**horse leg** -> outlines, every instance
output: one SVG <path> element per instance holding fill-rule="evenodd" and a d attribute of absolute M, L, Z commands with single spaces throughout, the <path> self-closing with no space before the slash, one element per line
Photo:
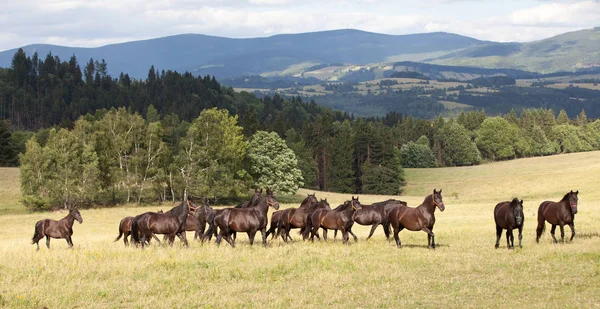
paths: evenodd
<path fill-rule="evenodd" d="M 521 225 L 518 229 L 519 235 L 518 233 L 519 244 L 519 248 L 522 248 L 522 230 L 523 226 Z"/>
<path fill-rule="evenodd" d="M 48 249 L 50 249 L 50 238 L 47 234 L 46 236 L 46 244 Z"/>
<path fill-rule="evenodd" d="M 162 245 L 162 244 L 159 238 L 153 233 L 150 234 L 155 241 L 160 245 Z M 148 244 L 150 243 L 150 239 L 148 239 Z"/>
<path fill-rule="evenodd" d="M 378 222 L 377 224 L 373 224 L 372 228 L 371 229 L 370 233 L 366 240 L 368 240 L 374 233 L 374 232 L 378 225 Z M 354 235 L 353 233 L 352 235 Z"/>
<path fill-rule="evenodd" d="M 323 240 L 326 241 L 327 241 L 327 236 L 328 230 L 325 228 L 323 228 Z M 316 233 L 316 234 L 318 238 L 318 233 Z M 335 230 L 336 232 L 338 231 L 336 230 Z M 318 228 L 317 229 L 318 231 Z"/>
<path fill-rule="evenodd" d="M 561 221 L 559 224 L 559 225 L 561 233 L 561 242 L 564 242 L 564 225 Z"/>
<path fill-rule="evenodd" d="M 183 242 L 186 248 L 189 247 L 189 244 L 188 244 L 186 231 L 183 231 L 180 235 L 179 233 L 179 237 Z"/>
<path fill-rule="evenodd" d="M 401 247 L 401 242 L 399 238 L 399 232 L 404 228 L 399 225 L 397 226 L 392 225 L 393 228 L 394 238 L 398 249 L 399 248 Z"/>
<path fill-rule="evenodd" d="M 73 243 L 72 240 L 71 235 L 66 235 L 66 240 L 68 244 L 70 247 L 71 248 L 73 247 Z"/>
<path fill-rule="evenodd" d="M 266 227 L 261 229 L 261 233 L 263 244 L 263 246 L 267 247 L 267 240 Z"/>
<path fill-rule="evenodd" d="M 575 232 L 574 224 L 572 221 L 569 225 L 570 229 L 571 227 L 572 234 L 570 240 L 571 241 L 572 241 L 576 233 Z"/>
<path fill-rule="evenodd" d="M 337 230 L 338 229 L 334 230 L 334 241 L 337 237 Z"/>
<path fill-rule="evenodd" d="M 544 230 L 545 224 L 545 219 L 543 218 L 538 214 L 538 224 L 536 230 L 536 243 L 539 243 L 539 240 Z"/>
<path fill-rule="evenodd" d="M 435 236 L 431 229 L 427 227 L 423 227 L 422 230 L 428 234 L 428 247 L 434 249 L 435 249 L 435 243 L 434 238 Z"/>
<path fill-rule="evenodd" d="M 254 230 L 247 232 L 247 234 L 249 238 L 250 245 L 252 246 L 253 244 L 254 239 L 256 232 L 257 231 Z"/>
<path fill-rule="evenodd" d="M 508 228 L 506 232 L 507 244 L 507 248 L 510 249 L 514 247 L 514 238 L 512 234 L 512 229 Z M 511 244 L 512 241 L 512 246 Z"/>
<path fill-rule="evenodd" d="M 556 225 L 553 224 L 551 230 L 551 235 L 555 244 L 556 243 L 558 242 L 555 236 Z"/>
<path fill-rule="evenodd" d="M 347 230 L 344 228 L 341 229 L 343 241 L 344 244 L 348 244 L 349 236 Z"/>
<path fill-rule="evenodd" d="M 496 225 L 496 242 L 495 247 L 496 249 L 499 248 L 499 241 L 501 237 L 502 232 L 502 228 L 500 226 Z"/>
<path fill-rule="evenodd" d="M 127 247 L 129 244 L 128 238 L 131 233 L 132 232 L 125 232 L 124 235 L 123 242 L 124 240 L 124 245 Z"/>
<path fill-rule="evenodd" d="M 347 230 L 353 237 L 355 242 L 359 241 L 358 240 L 357 236 L 352 232 L 351 227 Z M 374 225 L 375 228 L 378 225 Z"/>

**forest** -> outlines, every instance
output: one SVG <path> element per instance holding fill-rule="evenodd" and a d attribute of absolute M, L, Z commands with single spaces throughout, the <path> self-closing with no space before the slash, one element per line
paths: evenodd
<path fill-rule="evenodd" d="M 34 209 L 57 207 L 65 203 L 106 204 L 174 199 L 189 194 L 217 202 L 230 200 L 245 194 L 252 187 L 269 185 L 282 192 L 291 192 L 299 186 L 335 192 L 369 194 L 402 194 L 404 168 L 472 165 L 493 161 L 600 149 L 600 120 L 589 120 L 581 106 L 559 105 L 560 109 L 529 108 L 514 110 L 491 117 L 486 114 L 488 107 L 464 112 L 454 119 L 446 119 L 425 99 L 421 102 L 405 102 L 417 110 L 422 102 L 427 114 L 418 118 L 409 113 L 389 112 L 383 117 L 362 118 L 295 97 L 283 97 L 277 94 L 260 98 L 247 92 L 237 92 L 220 84 L 214 77 L 160 70 L 150 66 L 146 80 L 132 79 L 126 72 L 114 77 L 107 74 L 107 62 L 90 59 L 82 69 L 74 56 L 66 62 L 50 54 L 42 61 L 36 53 L 29 57 L 20 49 L 15 55 L 10 68 L 0 69 L 0 166 L 20 166 L 25 204 Z M 400 102 L 404 101 L 403 90 L 394 97 Z M 507 105 L 512 97 L 501 97 Z"/>

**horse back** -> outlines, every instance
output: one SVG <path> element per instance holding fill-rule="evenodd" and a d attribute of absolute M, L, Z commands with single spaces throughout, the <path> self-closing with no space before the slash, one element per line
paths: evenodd
<path fill-rule="evenodd" d="M 36 229 L 39 223 L 42 230 L 43 230 L 43 234 L 50 237 L 55 238 L 64 238 L 69 231 L 65 224 L 60 219 L 59 221 L 51 219 L 45 219 L 39 221 L 36 225 Z"/>
<path fill-rule="evenodd" d="M 406 229 L 413 231 L 417 231 L 423 229 L 423 227 L 427 227 L 431 228 L 435 222 L 435 218 L 433 214 L 431 214 L 428 216 L 423 215 L 418 206 L 417 208 L 400 205 L 396 210 L 396 215 L 398 222 L 398 224 L 402 226 Z"/>
<path fill-rule="evenodd" d="M 156 234 L 168 234 L 181 232 L 179 230 L 180 224 L 179 220 L 175 217 L 167 213 L 151 213 L 148 218 L 147 223 L 148 229 L 152 232 Z"/>
<path fill-rule="evenodd" d="M 569 224 L 573 222 L 573 214 L 568 210 L 566 208 L 564 204 L 566 201 L 555 202 L 551 201 L 545 201 L 540 204 L 538 211 L 538 220 L 542 218 L 554 225 L 559 225 L 562 221 L 562 223 Z"/>
<path fill-rule="evenodd" d="M 230 209 L 229 213 L 229 217 L 227 221 L 228 227 L 237 232 L 248 232 L 252 230 L 259 230 L 266 227 L 267 223 L 267 217 L 262 214 L 257 208 L 254 207 L 252 208 Z"/>
<path fill-rule="evenodd" d="M 362 208 L 354 213 L 354 221 L 362 225 L 369 225 L 377 223 L 381 223 L 383 218 L 384 212 L 384 205 L 362 205 Z"/>

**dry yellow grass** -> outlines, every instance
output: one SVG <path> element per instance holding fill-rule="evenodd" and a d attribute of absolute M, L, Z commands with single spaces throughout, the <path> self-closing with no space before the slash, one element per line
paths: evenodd
<path fill-rule="evenodd" d="M 248 246 L 246 235 L 238 235 L 238 248 L 191 242 L 190 248 L 153 246 L 145 250 L 123 247 L 122 242 L 112 243 L 117 234 L 117 224 L 122 217 L 169 206 L 133 207 L 82 210 L 83 224 L 74 226 L 74 249 L 68 249 L 65 240 L 52 240 L 52 250 L 42 248 L 38 253 L 30 242 L 35 221 L 47 217 L 59 219 L 66 213 L 4 214 L 0 220 L 0 308 L 69 308 L 229 308 L 233 307 L 256 308 L 375 308 L 424 307 L 428 308 L 573 307 L 598 308 L 600 303 L 600 193 L 597 189 L 597 175 L 600 171 L 600 151 L 502 162 L 471 167 L 428 169 L 408 169 L 405 195 L 398 197 L 413 206 L 417 205 L 435 188 L 442 188 L 447 211 L 436 213 L 435 233 L 439 247 L 435 250 L 426 249 L 426 233 L 403 231 L 400 236 L 405 246 L 399 250 L 385 239 L 380 227 L 370 241 L 364 241 L 370 227 L 354 226 L 360 242 L 345 246 L 339 241 L 309 243 L 300 241 L 296 232 L 291 235 L 298 241 L 286 244 L 278 240 L 270 241 L 268 247 Z M 544 199 L 558 200 L 570 189 L 580 189 L 580 203 L 576 223 L 578 235 L 572 243 L 552 244 L 547 231 L 538 245 L 534 242 L 537 205 Z M 500 249 L 494 249 L 495 233 L 492 212 L 494 204 L 517 195 L 525 200 L 525 229 L 522 249 L 508 250 L 503 236 Z M 332 206 L 350 198 L 351 194 L 316 192 L 318 198 L 328 198 Z M 359 195 L 363 204 L 391 198 L 387 196 Z M 2 183 L 15 187 L 15 178 Z M 313 193 L 313 190 L 300 190 L 299 194 Z"/>

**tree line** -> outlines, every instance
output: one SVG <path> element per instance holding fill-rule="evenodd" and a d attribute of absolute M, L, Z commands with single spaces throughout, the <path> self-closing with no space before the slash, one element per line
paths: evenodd
<path fill-rule="evenodd" d="M 445 119 L 440 116 L 428 120 L 391 112 L 382 117 L 356 118 L 346 113 L 319 106 L 314 101 L 304 102 L 298 97 L 284 98 L 276 94 L 261 98 L 220 85 L 214 78 L 170 71 L 159 71 L 151 67 L 145 80 L 130 79 L 124 72 L 117 79 L 105 74 L 107 63 L 90 59 L 82 74 L 74 56 L 67 63 L 49 54 L 43 62 L 20 51 L 15 54 L 12 67 L 0 70 L 0 120 L 0 146 L 0 165 L 18 165 L 17 154 L 21 153 L 22 185 L 32 207 L 47 207 L 68 199 L 91 203 L 112 203 L 179 198 L 187 193 L 221 201 L 243 195 L 251 186 L 287 181 L 309 188 L 347 193 L 400 194 L 404 183 L 402 167 L 427 167 L 472 165 L 488 161 L 600 149 L 600 120 L 589 122 L 583 110 L 572 120 L 563 109 L 556 115 L 552 109 L 529 109 L 489 118 L 483 110 L 465 112 L 455 119 Z M 287 155 L 279 159 L 262 149 L 267 145 Z M 277 166 L 289 169 L 287 176 L 273 179 Z M 268 132 L 271 137 L 268 142 L 255 138 Z M 62 168 L 66 163 L 78 166 Z M 216 179 L 205 175 L 219 175 Z"/>

